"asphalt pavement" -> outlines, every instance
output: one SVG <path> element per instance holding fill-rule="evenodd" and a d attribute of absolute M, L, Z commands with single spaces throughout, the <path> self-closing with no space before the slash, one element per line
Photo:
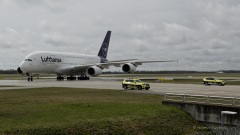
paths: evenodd
<path fill-rule="evenodd" d="M 123 90 L 121 83 L 121 81 L 109 78 L 98 78 L 96 79 L 87 80 L 75 81 L 57 81 L 54 79 L 36 79 L 32 82 L 28 82 L 27 80 L 0 80 L 0 90 L 22 89 L 29 88 L 55 87 L 61 87 L 82 88 L 107 89 L 118 90 L 133 92 L 141 93 L 154 94 L 160 94 L 165 95 L 163 94 L 167 93 L 188 94 L 199 95 L 220 96 L 231 97 L 239 97 L 240 99 L 240 86 L 236 85 L 230 85 L 220 86 L 216 85 L 206 86 L 202 84 L 184 84 L 162 83 L 150 83 L 151 88 L 149 89 L 151 90 Z"/>

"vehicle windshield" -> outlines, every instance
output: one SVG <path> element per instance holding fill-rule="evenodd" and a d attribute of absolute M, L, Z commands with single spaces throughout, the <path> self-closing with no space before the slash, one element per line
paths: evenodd
<path fill-rule="evenodd" d="M 138 82 L 142 82 L 144 81 L 138 80 L 135 81 Z"/>
<path fill-rule="evenodd" d="M 211 77 L 206 79 L 210 80 L 219 80 L 217 78 Z"/>

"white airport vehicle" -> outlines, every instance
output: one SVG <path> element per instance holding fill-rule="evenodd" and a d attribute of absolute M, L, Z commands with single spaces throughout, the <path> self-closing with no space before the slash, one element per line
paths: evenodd
<path fill-rule="evenodd" d="M 111 31 L 108 31 L 102 44 L 97 56 L 90 55 L 76 54 L 58 52 L 42 51 L 33 52 L 26 56 L 25 60 L 21 64 L 17 69 L 17 73 L 28 76 L 28 81 L 33 81 L 33 77 L 38 75 L 42 73 L 57 74 L 57 80 L 62 80 L 66 77 L 67 80 L 89 80 L 89 76 L 97 76 L 102 74 L 102 69 L 107 69 L 111 66 L 122 67 L 123 72 L 129 73 L 133 73 L 138 65 L 142 65 L 142 63 L 165 62 L 172 62 L 175 60 L 161 61 L 142 61 L 135 59 L 120 60 L 112 61 L 107 61 L 107 54 L 111 35 Z"/>

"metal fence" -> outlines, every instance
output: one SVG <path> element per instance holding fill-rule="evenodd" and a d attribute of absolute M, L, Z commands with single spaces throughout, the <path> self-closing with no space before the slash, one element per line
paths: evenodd
<path fill-rule="evenodd" d="M 238 107 L 240 107 L 240 98 L 234 97 L 213 96 L 204 95 L 200 95 L 182 94 L 170 93 L 166 93 L 163 100 L 166 101 L 171 101 L 183 103 L 192 103 L 201 104 L 216 105 Z M 237 127 L 225 128 L 227 127 L 217 129 L 217 130 L 212 131 L 208 132 L 198 133 L 195 135 L 240 135 L 240 126 L 235 126 Z"/>
<path fill-rule="evenodd" d="M 208 104 L 215 105 L 232 106 L 236 107 L 240 107 L 240 98 L 234 97 L 227 97 L 217 96 L 199 95 L 183 94 L 167 93 L 164 96 L 164 101 L 173 101 L 178 102 L 195 103 Z"/>

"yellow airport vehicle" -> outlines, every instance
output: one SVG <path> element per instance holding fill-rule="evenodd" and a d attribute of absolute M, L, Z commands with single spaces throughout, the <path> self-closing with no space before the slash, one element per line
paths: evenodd
<path fill-rule="evenodd" d="M 207 77 L 203 79 L 203 84 L 207 86 L 207 85 L 216 84 L 220 86 L 224 86 L 226 84 L 225 81 L 217 79 L 218 78 L 211 77 Z"/>
<path fill-rule="evenodd" d="M 130 78 L 128 79 L 124 79 L 122 83 L 122 87 L 125 89 L 131 88 L 132 89 L 136 89 L 137 88 L 139 90 L 146 89 L 144 90 L 149 90 L 150 88 L 150 84 L 147 83 L 140 80 L 141 79 L 134 78 Z"/>

